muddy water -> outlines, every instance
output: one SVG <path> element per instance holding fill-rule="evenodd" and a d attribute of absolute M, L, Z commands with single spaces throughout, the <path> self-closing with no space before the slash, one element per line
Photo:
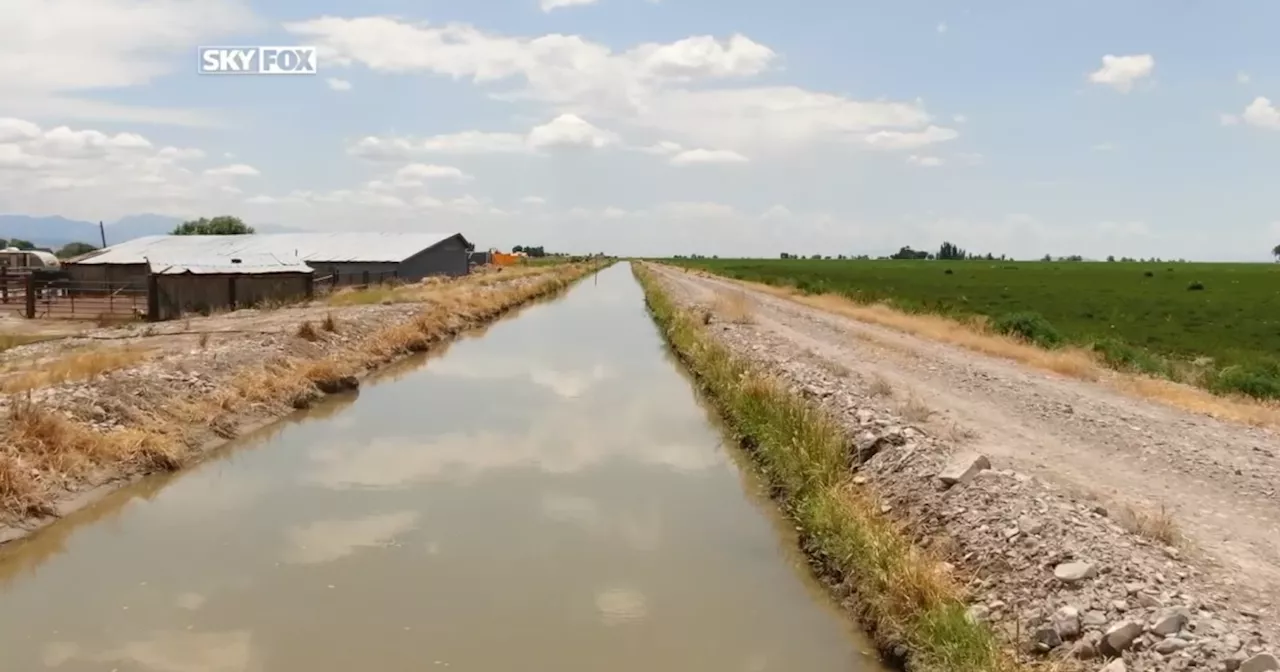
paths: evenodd
<path fill-rule="evenodd" d="M 407 368 L 234 447 L 187 473 L 140 483 L 56 525 L 30 541 L 0 552 L 0 670 L 126 670 L 176 672 L 469 670 L 491 672 L 878 670 L 846 620 L 807 578 L 788 532 L 736 459 L 664 349 L 642 306 L 642 293 L 623 264 L 575 287 L 559 301 L 535 306 L 425 363 Z"/>

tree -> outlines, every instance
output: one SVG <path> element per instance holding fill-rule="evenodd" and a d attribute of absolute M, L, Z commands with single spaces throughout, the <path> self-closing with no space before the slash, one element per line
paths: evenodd
<path fill-rule="evenodd" d="M 1280 245 L 1276 245 L 1272 250 L 1272 254 L 1276 257 L 1278 262 L 1280 262 Z"/>
<path fill-rule="evenodd" d="M 1115 262 L 1116 260 L 1114 256 L 1113 255 L 1109 255 L 1106 259 L 1107 262 Z"/>
<path fill-rule="evenodd" d="M 61 259 L 69 258 L 79 256 L 93 251 L 99 249 L 94 246 L 83 242 L 73 242 L 65 245 L 56 252 L 56 256 Z"/>
<path fill-rule="evenodd" d="M 33 243 L 29 241 L 13 238 L 15 239 L 0 239 L 0 247 L 12 247 L 21 250 L 32 250 L 36 248 Z"/>
<path fill-rule="evenodd" d="M 950 242 L 943 242 L 936 256 L 938 260 L 965 260 L 968 256 L 967 252 Z"/>
<path fill-rule="evenodd" d="M 519 245 L 517 245 L 512 247 L 512 253 L 514 254 L 519 253 L 524 251 L 524 250 L 523 246 Z"/>
<path fill-rule="evenodd" d="M 202 218 L 195 220 L 185 221 L 174 229 L 171 235 L 231 235 L 252 234 L 256 231 L 235 216 L 216 216 L 212 219 Z"/>

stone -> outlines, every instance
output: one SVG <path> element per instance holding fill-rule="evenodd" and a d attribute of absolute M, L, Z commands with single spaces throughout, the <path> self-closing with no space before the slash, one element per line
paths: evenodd
<path fill-rule="evenodd" d="M 1122 621 L 1112 626 L 1105 632 L 1099 648 L 1106 655 L 1118 655 L 1131 647 L 1136 639 L 1142 634 L 1143 628 L 1141 624 L 1133 621 Z"/>
<path fill-rule="evenodd" d="M 1107 618 L 1104 612 L 1097 610 L 1089 610 L 1084 613 L 1081 619 L 1083 626 L 1090 627 L 1099 627 L 1107 624 Z"/>
<path fill-rule="evenodd" d="M 1081 633 L 1081 622 L 1079 610 L 1072 606 L 1065 606 L 1056 611 L 1052 620 L 1055 629 L 1060 637 L 1064 640 L 1073 640 L 1078 638 Z"/>
<path fill-rule="evenodd" d="M 1110 662 L 1098 671 L 1100 672 L 1127 672 L 1128 669 L 1123 659 L 1115 659 Z"/>
<path fill-rule="evenodd" d="M 1063 583 L 1070 584 L 1074 584 L 1096 576 L 1097 572 L 1096 568 L 1092 563 L 1084 562 L 1069 562 L 1057 565 L 1054 570 L 1054 576 Z"/>
<path fill-rule="evenodd" d="M 1158 598 L 1148 593 L 1138 593 L 1136 600 L 1139 606 L 1146 608 L 1159 608 L 1164 606 L 1162 601 Z"/>
<path fill-rule="evenodd" d="M 1096 647 L 1090 642 L 1086 640 L 1076 641 L 1070 651 L 1070 655 L 1074 658 L 1080 660 L 1087 660 L 1095 658 L 1097 655 Z"/>
<path fill-rule="evenodd" d="M 970 606 L 966 612 L 966 617 L 970 622 L 979 623 L 987 621 L 989 618 L 991 610 L 985 605 L 978 604 Z"/>
<path fill-rule="evenodd" d="M 1188 613 L 1183 609 L 1174 608 L 1164 610 L 1158 613 L 1151 628 L 1152 632 L 1158 635 L 1163 636 L 1175 635 L 1185 628 L 1189 621 Z"/>
<path fill-rule="evenodd" d="M 1243 661 L 1239 667 L 1239 672 L 1268 672 L 1280 670 L 1280 661 L 1273 654 L 1267 653 L 1259 653 Z"/>
<path fill-rule="evenodd" d="M 1025 516 L 1022 516 L 1017 520 L 1018 528 L 1022 533 L 1030 535 L 1039 534 L 1044 528 L 1044 523 L 1037 519 Z"/>
<path fill-rule="evenodd" d="M 946 466 L 938 475 L 939 479 L 947 486 L 966 483 L 979 473 L 991 467 L 989 459 L 984 455 L 973 453 L 964 453 L 952 457 Z"/>
<path fill-rule="evenodd" d="M 1056 648 L 1062 644 L 1062 640 L 1055 628 L 1051 627 L 1040 627 L 1033 633 L 1032 640 L 1036 650 L 1040 652 L 1047 652 Z"/>
<path fill-rule="evenodd" d="M 1185 640 L 1175 637 L 1168 637 L 1156 643 L 1154 649 L 1158 654 L 1167 655 L 1174 653 L 1190 646 L 1190 643 Z"/>

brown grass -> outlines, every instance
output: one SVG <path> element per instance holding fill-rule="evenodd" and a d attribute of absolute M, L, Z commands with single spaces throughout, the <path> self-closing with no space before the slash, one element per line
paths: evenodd
<path fill-rule="evenodd" d="M 135 347 L 126 346 L 122 347 L 103 347 L 67 354 L 48 362 L 39 363 L 35 369 L 17 371 L 6 377 L 0 384 L 0 392 L 11 394 L 65 382 L 94 379 L 103 374 L 137 365 L 151 355 L 151 350 Z"/>
<path fill-rule="evenodd" d="M 10 397 L 11 408 L 0 444 L 0 515 L 21 516 L 50 512 L 60 493 L 96 473 L 123 475 L 174 469 L 181 465 L 191 450 L 203 440 L 202 429 L 228 439 L 237 433 L 239 417 L 274 417 L 291 409 L 307 407 L 324 394 L 354 387 L 359 374 L 407 354 L 424 350 L 465 330 L 479 326 L 515 306 L 560 289 L 598 266 L 569 264 L 539 269 L 535 282 L 496 284 L 484 281 L 485 291 L 477 292 L 473 284 L 463 281 L 440 285 L 413 320 L 379 329 L 352 345 L 318 358 L 283 357 L 238 370 L 214 392 L 164 399 L 142 409 L 121 412 L 129 428 L 104 433 L 87 424 L 38 407 L 22 397 Z M 105 348 L 68 355 L 38 369 L 17 373 L 3 382 L 3 391 L 10 393 L 73 379 L 88 378 L 136 364 L 150 354 L 145 349 Z M 299 336 L 310 333 L 323 340 L 310 320 L 299 326 Z M 330 314 L 321 327 L 337 326 Z"/>
<path fill-rule="evenodd" d="M 713 312 L 727 321 L 737 324 L 750 324 L 754 321 L 752 305 L 745 291 L 726 291 L 718 293 L 712 307 Z"/>
<path fill-rule="evenodd" d="M 325 331 L 332 333 L 336 333 L 338 330 L 337 320 L 331 312 L 327 313 L 321 324 L 321 328 Z"/>
<path fill-rule="evenodd" d="M 928 421 L 935 413 L 921 398 L 912 392 L 898 407 L 898 413 L 905 419 L 911 422 L 918 423 L 923 423 Z"/>
<path fill-rule="evenodd" d="M 1037 368 L 1088 381 L 1099 381 L 1127 394 L 1160 402 L 1178 408 L 1221 419 L 1259 426 L 1280 427 L 1280 403 L 1258 400 L 1240 395 L 1219 396 L 1191 385 L 1132 373 L 1114 371 L 1101 362 L 1094 353 L 1075 347 L 1046 350 L 1016 339 L 990 331 L 983 319 L 958 320 L 930 314 L 905 313 L 883 304 L 860 304 L 838 295 L 804 295 L 792 289 L 711 276 L 721 281 L 731 282 L 828 312 L 989 355 L 1011 360 Z"/>
<path fill-rule="evenodd" d="M 877 374 L 872 376 L 869 391 L 873 396 L 891 397 L 893 394 L 893 389 L 888 380 L 881 375 Z"/>
<path fill-rule="evenodd" d="M 1149 511 L 1135 507 L 1131 505 L 1126 505 L 1117 512 L 1115 519 L 1120 526 L 1131 533 L 1170 547 L 1182 546 L 1184 538 L 1172 512 L 1162 504 L 1158 511 Z"/>
<path fill-rule="evenodd" d="M 35 334 L 0 334 L 0 353 L 13 348 L 34 343 L 61 338 L 63 336 L 54 336 Z"/>
<path fill-rule="evenodd" d="M 201 333 L 198 339 L 199 348 L 204 349 L 208 346 L 211 336 L 210 332 L 205 331 Z"/>
<path fill-rule="evenodd" d="M 314 324 L 309 320 L 301 323 L 298 328 L 296 334 L 300 338 L 312 342 L 318 341 L 321 337 Z"/>

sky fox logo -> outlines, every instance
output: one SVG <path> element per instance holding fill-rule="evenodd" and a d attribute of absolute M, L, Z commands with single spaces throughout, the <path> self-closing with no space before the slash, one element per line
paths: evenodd
<path fill-rule="evenodd" d="M 213 46 L 198 48 L 198 73 L 214 75 L 317 75 L 317 60 L 316 47 L 310 46 Z"/>

